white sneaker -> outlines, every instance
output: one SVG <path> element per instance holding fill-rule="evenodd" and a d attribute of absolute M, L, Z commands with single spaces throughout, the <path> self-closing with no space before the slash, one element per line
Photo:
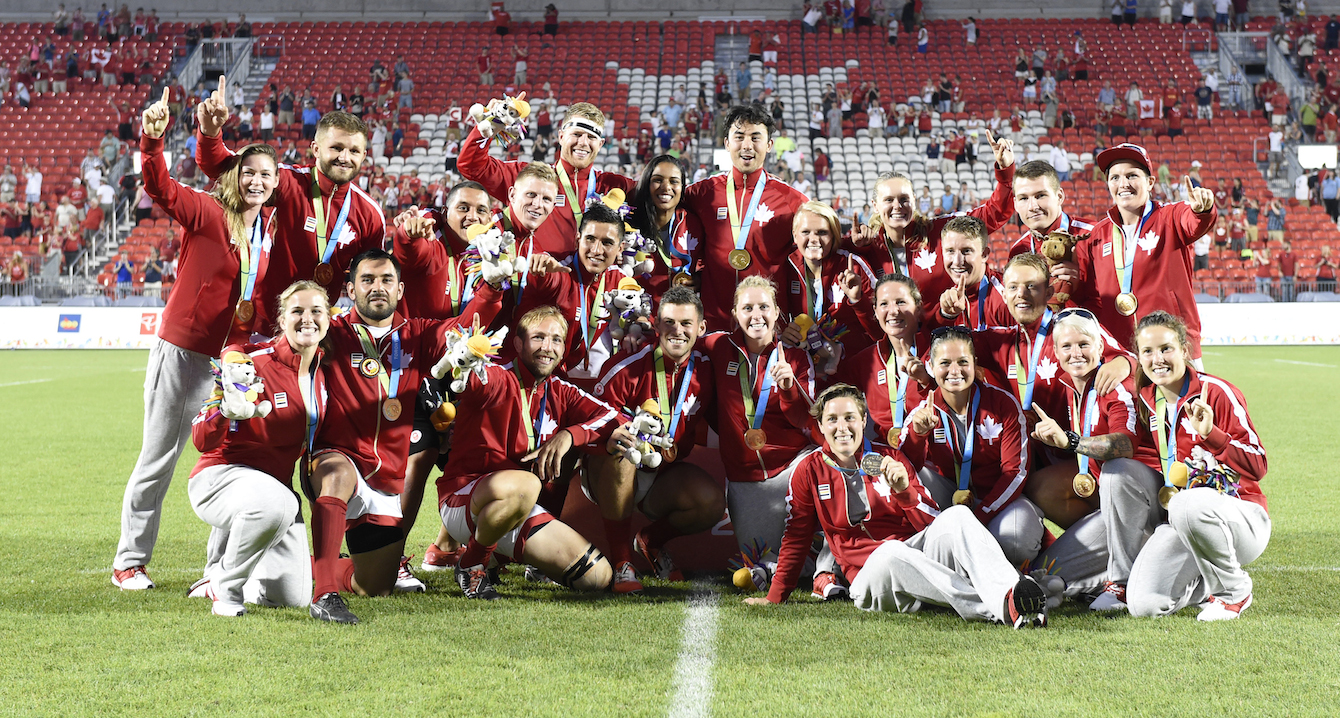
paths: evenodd
<path fill-rule="evenodd" d="M 394 590 L 398 592 L 426 592 L 426 585 L 414 575 L 409 565 L 412 557 L 402 556 L 395 583 Z"/>
<path fill-rule="evenodd" d="M 154 588 L 155 584 L 149 577 L 145 566 L 141 565 L 122 570 L 114 570 L 112 576 L 112 583 L 117 587 L 123 590 L 145 590 Z"/>
<path fill-rule="evenodd" d="M 211 582 L 209 578 L 201 578 L 191 585 L 187 592 L 187 598 L 205 598 L 209 597 L 209 593 Z"/>
<path fill-rule="evenodd" d="M 1213 597 L 1209 600 L 1209 604 L 1198 616 L 1199 621 L 1212 621 L 1233 620 L 1238 618 L 1242 612 L 1252 605 L 1253 597 L 1249 594 L 1245 599 L 1237 603 L 1229 604 L 1220 599 Z"/>
<path fill-rule="evenodd" d="M 1109 581 L 1105 583 L 1103 591 L 1089 606 L 1090 610 L 1103 612 L 1120 611 L 1127 611 L 1126 596 L 1126 586 Z"/>
<path fill-rule="evenodd" d="M 216 599 L 212 604 L 212 611 L 213 615 L 224 617 L 239 617 L 247 613 L 246 607 L 242 604 L 236 604 L 228 602 L 220 601 Z"/>

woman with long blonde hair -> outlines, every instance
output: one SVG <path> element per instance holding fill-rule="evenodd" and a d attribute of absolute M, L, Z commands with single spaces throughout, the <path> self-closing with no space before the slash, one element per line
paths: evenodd
<path fill-rule="evenodd" d="M 209 361 L 227 344 L 249 341 L 253 331 L 269 332 L 256 324 L 258 304 L 274 299 L 258 295 L 268 262 L 274 209 L 269 207 L 277 182 L 277 161 L 272 147 L 253 144 L 242 149 L 236 166 L 220 177 L 213 195 L 192 190 L 171 179 L 163 154 L 163 134 L 170 120 L 166 94 L 143 113 L 140 143 L 145 190 L 159 207 L 183 228 L 176 280 L 161 318 L 157 339 L 152 347 L 145 379 L 145 417 L 141 453 L 126 487 L 121 518 L 121 534 L 113 565 L 112 584 L 129 591 L 155 587 L 146 570 L 156 541 L 163 499 L 195 416 L 214 384 Z"/>

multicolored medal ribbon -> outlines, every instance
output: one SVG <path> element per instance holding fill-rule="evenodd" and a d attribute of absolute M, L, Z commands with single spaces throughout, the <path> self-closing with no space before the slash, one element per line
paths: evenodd
<path fill-rule="evenodd" d="M 970 411 L 967 417 L 967 425 L 964 437 L 959 445 L 955 446 L 959 439 L 957 424 L 945 410 L 937 408 L 952 451 L 958 459 L 956 463 L 957 487 L 952 500 L 955 505 L 968 505 L 972 499 L 972 493 L 970 487 L 972 461 L 975 450 L 975 438 L 976 420 L 980 403 L 981 391 L 976 387 L 972 387 L 973 395 Z"/>
<path fill-rule="evenodd" d="M 748 207 L 742 223 L 735 201 L 735 186 L 733 180 L 733 172 L 728 174 L 726 186 L 726 202 L 728 210 L 730 227 L 734 242 L 734 248 L 729 252 L 728 259 L 731 266 L 738 271 L 746 269 L 752 262 L 751 256 L 745 247 L 754 220 L 754 216 L 767 182 L 767 175 L 765 171 L 760 170 L 760 177 L 750 198 Z"/>
<path fill-rule="evenodd" d="M 523 418 L 523 425 L 526 431 L 528 443 L 526 454 L 536 450 L 541 435 L 543 418 L 547 403 L 548 389 L 548 383 L 542 396 L 538 416 L 531 417 L 529 397 L 531 392 L 525 386 L 518 368 L 519 361 L 513 361 L 512 370 L 517 379 Z"/>
<path fill-rule="evenodd" d="M 754 401 L 752 371 L 754 364 L 745 352 L 741 350 L 742 360 L 738 375 L 740 380 L 742 396 L 744 402 L 746 418 L 750 427 L 745 433 L 744 439 L 746 445 L 750 450 L 759 451 L 766 445 L 766 435 L 761 426 L 773 386 L 772 369 L 780 354 L 780 347 L 775 345 L 764 371 L 757 405 Z"/>
<path fill-rule="evenodd" d="M 1189 390 L 1191 375 L 1187 371 L 1177 401 L 1172 405 L 1170 414 L 1162 389 L 1155 388 L 1155 414 L 1150 418 L 1151 430 L 1155 436 L 1161 462 L 1164 484 L 1159 493 L 1159 504 L 1166 510 L 1173 496 L 1187 484 L 1188 475 L 1187 466 L 1176 458 L 1176 439 L 1177 417 L 1180 412 L 1180 408 Z"/>
<path fill-rule="evenodd" d="M 373 370 L 386 397 L 381 406 L 382 414 L 388 421 L 396 421 L 402 414 L 403 408 L 398 396 L 398 389 L 401 373 L 401 347 L 398 331 L 391 331 L 391 367 L 388 376 L 388 371 Z M 375 359 L 382 354 L 370 335 L 365 325 L 355 323 L 353 326 L 367 357 Z"/>
<path fill-rule="evenodd" d="M 695 359 L 691 354 L 685 368 L 678 396 L 672 405 L 670 401 L 670 394 L 662 349 L 658 347 L 654 353 L 658 394 L 657 398 L 663 426 L 667 427 L 665 435 L 671 440 L 671 445 L 660 451 L 667 461 L 674 461 L 677 455 L 676 437 L 678 424 L 682 416 L 682 410 L 694 371 Z"/>

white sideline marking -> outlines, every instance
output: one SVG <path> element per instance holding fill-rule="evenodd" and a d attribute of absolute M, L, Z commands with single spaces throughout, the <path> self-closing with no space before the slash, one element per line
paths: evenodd
<path fill-rule="evenodd" d="M 49 382 L 53 381 L 53 379 L 48 378 L 44 379 L 38 379 L 4 383 L 0 383 L 0 387 L 7 387 L 40 383 Z"/>
<path fill-rule="evenodd" d="M 1340 572 L 1340 566 L 1331 567 L 1325 566 L 1265 566 L 1257 568 L 1251 568 L 1249 565 L 1248 569 L 1255 570 L 1273 572 L 1297 572 L 1301 573 L 1322 572 Z"/>
<path fill-rule="evenodd" d="M 1308 366 L 1328 368 L 1337 368 L 1337 365 L 1329 364 L 1300 361 L 1280 359 L 1273 360 L 1278 363 L 1284 363 L 1288 364 Z"/>
<path fill-rule="evenodd" d="M 700 584 L 686 607 L 686 615 L 682 630 L 681 644 L 674 676 L 674 693 L 668 714 L 672 718 L 705 718 L 712 714 L 713 685 L 712 677 L 715 660 L 715 636 L 717 628 L 718 605 L 719 595 L 704 584 Z"/>

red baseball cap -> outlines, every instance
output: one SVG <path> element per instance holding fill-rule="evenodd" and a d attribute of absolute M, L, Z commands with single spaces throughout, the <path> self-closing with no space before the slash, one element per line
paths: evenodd
<path fill-rule="evenodd" d="M 1141 166 L 1151 175 L 1153 174 L 1152 163 L 1145 149 L 1141 146 L 1129 143 L 1123 143 L 1100 152 L 1096 159 L 1096 164 L 1106 173 L 1112 164 L 1121 161 L 1129 161 Z"/>

